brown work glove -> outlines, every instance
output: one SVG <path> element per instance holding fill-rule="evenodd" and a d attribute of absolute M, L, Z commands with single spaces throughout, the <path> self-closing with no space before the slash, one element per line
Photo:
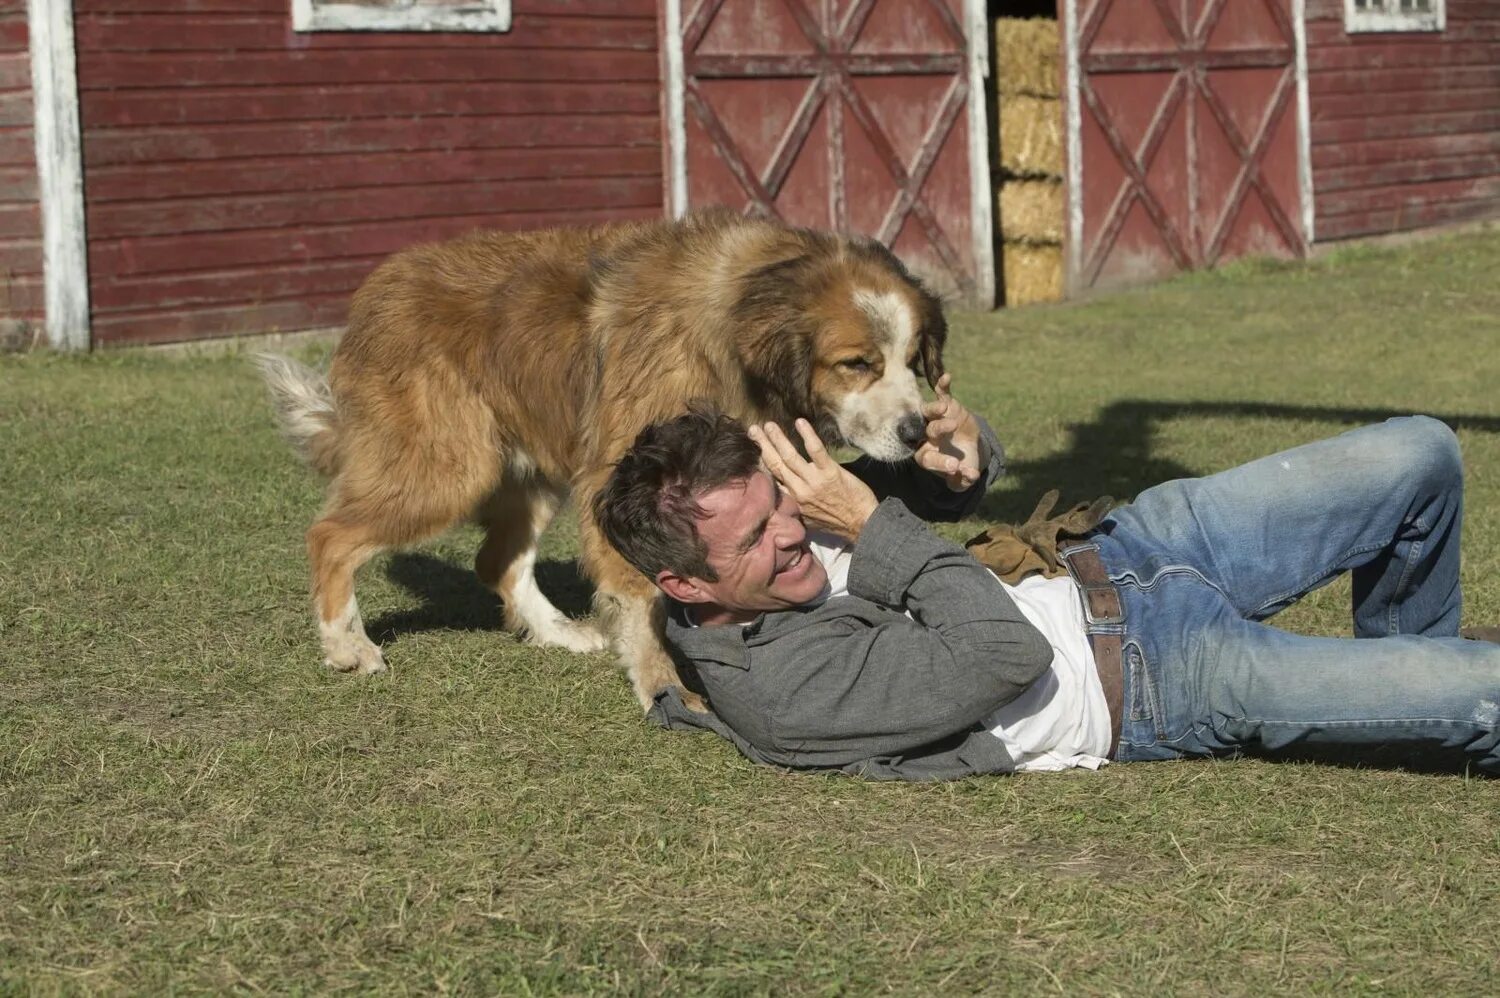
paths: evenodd
<path fill-rule="evenodd" d="M 1040 572 L 1048 579 L 1065 573 L 1058 554 L 1058 537 L 1080 537 L 1097 525 L 1114 505 L 1113 497 L 1103 496 L 1090 503 L 1079 503 L 1058 517 L 1050 515 L 1059 498 L 1059 492 L 1054 488 L 1043 495 L 1029 518 L 1020 525 L 997 525 L 969 540 L 965 546 L 976 559 L 1008 584 L 1015 584 L 1034 572 Z"/>

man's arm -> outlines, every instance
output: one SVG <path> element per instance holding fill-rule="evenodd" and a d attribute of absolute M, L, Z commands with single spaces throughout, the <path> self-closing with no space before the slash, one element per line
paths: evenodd
<path fill-rule="evenodd" d="M 867 486 L 831 459 L 809 424 L 800 419 L 795 425 L 809 458 L 804 459 L 775 423 L 751 429 L 768 469 L 798 503 L 807 519 L 855 541 L 848 579 L 849 601 L 833 600 L 807 618 L 796 614 L 767 614 L 742 634 L 751 658 L 749 673 L 754 693 L 741 702 L 715 704 L 741 733 L 759 732 L 757 747 L 773 761 L 792 766 L 840 766 L 877 756 L 906 752 L 971 728 L 979 719 L 1018 696 L 1053 661 L 1050 643 L 1025 619 L 997 579 L 962 548 L 938 537 L 896 498 L 877 503 Z"/>
<path fill-rule="evenodd" d="M 773 743 L 760 747 L 772 761 L 795 766 L 842 766 L 879 756 L 900 755 L 973 728 L 979 720 L 1017 696 L 1051 664 L 1053 652 L 1046 638 L 1027 621 L 998 581 L 963 549 L 936 536 L 899 502 L 886 500 L 867 521 L 853 554 L 848 591 L 860 599 L 827 604 L 827 619 L 783 633 L 771 625 L 764 634 L 747 634 L 755 682 L 772 706 L 764 724 Z"/>

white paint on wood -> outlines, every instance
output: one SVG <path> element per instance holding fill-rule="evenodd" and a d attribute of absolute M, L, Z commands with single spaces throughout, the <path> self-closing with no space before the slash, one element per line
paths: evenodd
<path fill-rule="evenodd" d="M 668 191 L 667 207 L 671 218 L 680 218 L 688 209 L 685 122 L 685 77 L 681 9 L 681 0 L 665 0 L 662 44 L 664 121 L 666 130 L 666 144 Z"/>
<path fill-rule="evenodd" d="M 1063 96 L 1065 106 L 1067 235 L 1065 248 L 1066 262 L 1066 293 L 1073 294 L 1082 290 L 1083 216 L 1083 163 L 1081 145 L 1081 80 L 1078 13 L 1077 0 L 1066 0 L 1063 6 L 1064 83 Z"/>
<path fill-rule="evenodd" d="M 1425 11 L 1400 11 L 1400 0 L 1371 0 L 1364 10 L 1357 9 L 1355 0 L 1344 0 L 1344 20 L 1346 33 L 1443 32 L 1446 26 L 1445 0 L 1430 0 L 1430 9 Z"/>
<path fill-rule="evenodd" d="M 1305 0 L 1293 0 L 1293 22 L 1295 42 L 1295 64 L 1296 84 L 1298 185 L 1301 202 L 1301 213 L 1305 245 L 1310 248 L 1315 238 L 1315 210 L 1310 145 L 1310 106 L 1307 49 Z"/>
<path fill-rule="evenodd" d="M 292 0 L 293 28 L 299 32 L 330 31 L 421 31 L 502 32 L 511 30 L 511 0 L 477 0 L 449 5 L 422 4 L 411 0 L 386 0 L 382 3 L 343 3 L 326 0 Z"/>
<path fill-rule="evenodd" d="M 72 0 L 28 0 L 28 19 L 34 110 L 34 132 L 42 223 L 46 329 L 48 341 L 56 349 L 85 350 L 90 346 L 90 313 Z"/>
<path fill-rule="evenodd" d="M 988 150 L 988 116 L 986 112 L 985 81 L 989 73 L 988 58 L 988 26 L 985 0 L 964 0 L 969 46 L 968 73 L 968 123 L 971 182 L 971 212 L 975 269 L 975 306 L 988 309 L 995 306 L 995 267 L 993 236 L 994 217 L 992 204 L 993 192 Z"/>

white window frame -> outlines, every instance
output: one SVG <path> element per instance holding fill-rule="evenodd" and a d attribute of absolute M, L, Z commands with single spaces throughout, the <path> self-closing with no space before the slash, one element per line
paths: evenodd
<path fill-rule="evenodd" d="M 1346 33 L 1443 32 L 1446 27 L 1446 0 L 1431 0 L 1432 9 L 1428 11 L 1386 11 L 1356 10 L 1355 0 L 1344 0 Z M 1399 8 L 1399 0 L 1385 0 L 1385 2 Z"/>
<path fill-rule="evenodd" d="M 296 32 L 345 31 L 505 32 L 511 29 L 511 0 L 474 0 L 469 9 L 457 10 L 412 5 L 410 0 L 405 0 L 405 4 L 377 7 L 354 3 L 342 3 L 335 0 L 292 0 L 293 27 Z"/>

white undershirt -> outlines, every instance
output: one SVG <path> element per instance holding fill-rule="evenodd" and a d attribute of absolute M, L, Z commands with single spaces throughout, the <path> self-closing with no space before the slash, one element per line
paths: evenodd
<path fill-rule="evenodd" d="M 1049 579 L 1036 574 L 1013 586 L 1000 582 L 1027 620 L 1047 638 L 1055 653 L 1050 667 L 1018 697 L 984 719 L 982 723 L 1001 739 L 1019 771 L 1053 771 L 1076 767 L 1098 768 L 1105 764 L 1112 734 L 1108 706 L 1085 629 L 1080 590 L 1067 574 Z M 853 546 L 832 534 L 809 532 L 811 552 L 824 566 L 829 578 L 828 599 L 846 595 Z"/>

